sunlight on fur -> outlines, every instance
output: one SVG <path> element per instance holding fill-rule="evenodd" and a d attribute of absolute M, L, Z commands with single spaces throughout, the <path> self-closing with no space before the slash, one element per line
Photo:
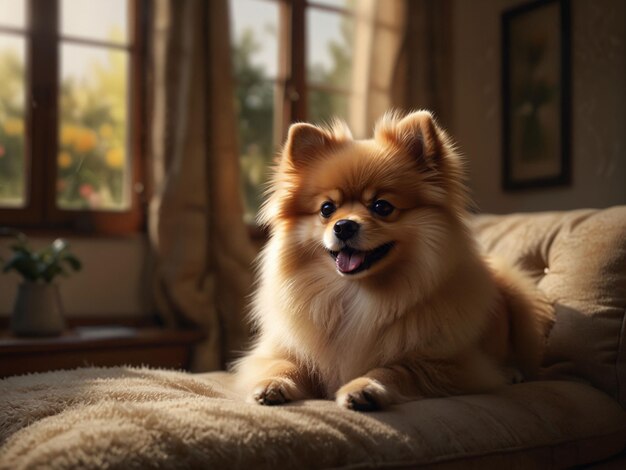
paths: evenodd
<path fill-rule="evenodd" d="M 270 228 L 270 238 L 258 260 L 258 283 L 251 314 L 259 335 L 250 351 L 234 365 L 238 383 L 250 401 L 269 406 L 306 398 L 334 398 L 340 407 L 368 411 L 415 399 L 488 391 L 536 374 L 553 314 L 552 309 L 524 273 L 497 260 L 484 260 L 466 224 L 469 201 L 464 183 L 464 164 L 451 141 L 427 111 L 416 111 L 404 117 L 390 112 L 377 123 L 372 140 L 354 140 L 346 124 L 337 121 L 325 128 L 302 123 L 292 125 L 259 219 Z"/>

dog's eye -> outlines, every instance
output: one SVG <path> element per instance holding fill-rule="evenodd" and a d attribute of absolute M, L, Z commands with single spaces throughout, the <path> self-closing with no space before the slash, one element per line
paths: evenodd
<path fill-rule="evenodd" d="M 371 208 L 372 212 L 380 216 L 384 217 L 390 215 L 395 209 L 393 205 L 387 201 L 382 199 L 374 202 Z"/>
<path fill-rule="evenodd" d="M 328 201 L 327 201 L 322 204 L 320 211 L 321 215 L 325 218 L 327 218 L 331 216 L 335 211 L 336 207 L 332 202 Z"/>

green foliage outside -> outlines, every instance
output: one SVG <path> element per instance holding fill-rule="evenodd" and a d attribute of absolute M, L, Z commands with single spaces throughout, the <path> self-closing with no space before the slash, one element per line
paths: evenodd
<path fill-rule="evenodd" d="M 71 76 L 62 81 L 59 104 L 60 114 L 60 124 L 57 159 L 57 204 L 63 209 L 98 209 L 115 210 L 125 208 L 126 136 L 127 76 L 127 53 L 110 50 L 107 54 L 107 67 L 94 61 L 88 67 L 86 77 L 80 81 Z M 24 63 L 14 50 L 6 49 L 0 52 L 0 145 L 0 205 L 16 205 L 22 202 L 24 191 L 25 145 L 24 102 L 25 91 L 24 87 L 25 75 Z"/>
<path fill-rule="evenodd" d="M 341 40 L 328 42 L 328 52 L 332 60 L 332 67 L 326 68 L 321 64 L 312 64 L 307 72 L 307 78 L 310 84 L 317 84 L 326 85 L 336 88 L 350 89 L 352 77 L 353 33 L 353 20 L 345 16 L 341 22 Z M 334 93 L 318 90 L 310 90 L 308 97 L 308 112 L 310 121 L 320 123 L 328 121 L 335 117 L 347 120 L 348 116 L 348 106 L 349 98 L 347 94 Z"/>
<path fill-rule="evenodd" d="M 0 205 L 11 206 L 18 206 L 24 204 L 24 179 L 25 163 L 22 157 L 24 153 L 24 69 L 22 61 L 18 55 L 12 51 L 0 49 L 0 110 Z"/>
<path fill-rule="evenodd" d="M 253 30 L 247 29 L 234 41 L 232 55 L 236 83 L 235 96 L 235 104 L 238 115 L 241 174 L 247 222 L 252 221 L 263 199 L 264 190 L 268 175 L 268 168 L 280 143 L 273 141 L 274 99 L 274 83 L 267 75 L 264 67 L 253 64 L 254 55 L 260 50 L 263 38 L 255 37 Z M 349 89 L 351 77 L 351 67 L 353 26 L 350 18 L 346 17 L 341 24 L 341 41 L 329 43 L 329 53 L 333 61 L 332 66 L 327 68 L 320 64 L 315 64 L 307 71 L 309 83 Z M 310 89 L 308 96 L 309 120 L 320 123 L 336 117 L 346 119 L 348 111 L 348 96 L 343 94 Z M 268 25 L 268 34 L 275 34 Z"/>
<path fill-rule="evenodd" d="M 267 168 L 273 157 L 275 150 L 273 139 L 274 97 L 274 83 L 267 78 L 264 67 L 254 65 L 252 61 L 253 56 L 260 48 L 260 44 L 251 30 L 246 30 L 234 45 L 232 54 L 234 71 L 236 81 L 235 96 L 235 104 L 238 117 L 241 173 L 246 214 L 248 221 L 252 220 L 262 200 L 264 184 L 267 178 Z"/>
<path fill-rule="evenodd" d="M 108 68 L 94 62 L 90 65 L 86 79 L 80 82 L 70 77 L 62 81 L 60 101 L 61 125 L 59 140 L 57 194 L 57 201 L 60 207 L 68 209 L 125 209 L 125 195 L 127 100 L 127 53 L 110 50 L 107 54 Z"/>

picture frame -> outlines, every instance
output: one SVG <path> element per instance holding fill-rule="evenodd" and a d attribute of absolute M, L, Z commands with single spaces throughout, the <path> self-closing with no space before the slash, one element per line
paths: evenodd
<path fill-rule="evenodd" d="M 571 98 L 570 79 L 570 0 L 536 0 L 505 11 L 502 15 L 502 145 L 502 186 L 505 191 L 565 185 L 571 184 L 570 141 Z"/>

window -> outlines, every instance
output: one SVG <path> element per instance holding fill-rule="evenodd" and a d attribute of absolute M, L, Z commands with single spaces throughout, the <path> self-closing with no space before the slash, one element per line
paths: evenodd
<path fill-rule="evenodd" d="M 352 78 L 352 52 L 354 12 L 351 0 L 231 0 L 233 65 L 236 84 L 235 99 L 238 110 L 242 180 L 247 221 L 252 222 L 261 202 L 268 166 L 285 137 L 289 123 L 297 121 L 309 121 L 321 123 L 337 116 L 349 121 L 350 93 Z"/>
<path fill-rule="evenodd" d="M 140 206 L 141 123 L 140 76 L 140 15 L 143 3 L 139 0 L 0 0 L 0 101 L 0 220 L 5 224 L 36 228 L 63 228 L 93 232 L 123 233 L 139 229 L 142 221 Z"/>
<path fill-rule="evenodd" d="M 24 207 L 26 200 L 25 176 L 26 158 L 25 138 L 26 118 L 25 114 L 26 78 L 25 68 L 26 60 L 26 25 L 25 0 L 20 1 L 0 0 L 0 81 L 2 85 L 0 89 L 0 204 L 5 207 Z"/>
<path fill-rule="evenodd" d="M 307 119 L 314 122 L 322 122 L 333 116 L 337 116 L 349 121 L 349 101 L 352 76 L 352 45 L 354 30 L 352 11 L 347 6 L 349 2 L 345 1 L 331 1 L 327 0 L 318 4 L 312 3 L 306 11 L 306 50 L 307 105 Z"/>

